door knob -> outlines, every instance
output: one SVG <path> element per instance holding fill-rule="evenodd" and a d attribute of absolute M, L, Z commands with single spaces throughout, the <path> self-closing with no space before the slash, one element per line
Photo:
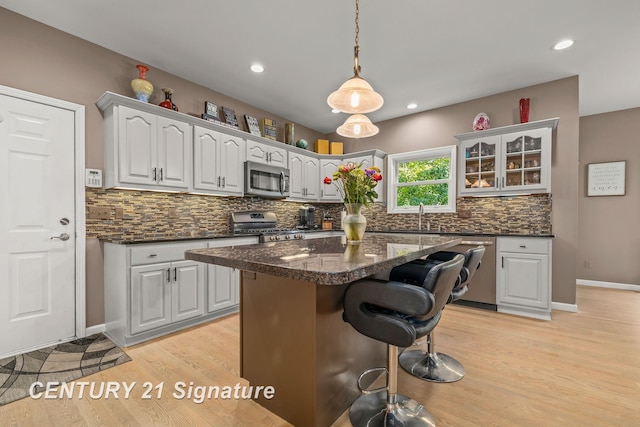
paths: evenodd
<path fill-rule="evenodd" d="M 58 239 L 64 241 L 66 241 L 70 239 L 70 235 L 67 233 L 63 233 L 59 235 L 61 236 L 53 236 L 49 239 Z"/>

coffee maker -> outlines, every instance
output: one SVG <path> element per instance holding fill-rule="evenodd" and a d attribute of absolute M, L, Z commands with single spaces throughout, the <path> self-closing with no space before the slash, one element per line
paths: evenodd
<path fill-rule="evenodd" d="M 305 206 L 300 207 L 298 213 L 298 229 L 313 229 L 315 226 L 315 206 L 303 205 Z"/>

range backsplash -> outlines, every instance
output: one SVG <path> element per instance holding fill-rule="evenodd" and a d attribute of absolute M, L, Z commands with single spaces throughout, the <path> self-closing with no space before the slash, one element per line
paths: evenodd
<path fill-rule="evenodd" d="M 160 239 L 213 236 L 231 233 L 230 212 L 244 210 L 273 210 L 278 216 L 278 228 L 294 228 L 297 224 L 298 209 L 306 203 L 262 199 L 255 197 L 220 197 L 140 191 L 86 189 L 86 218 L 87 238 L 111 239 L 115 240 Z M 433 214 L 424 214 L 422 221 L 424 231 L 429 223 L 431 231 L 498 234 L 551 234 L 551 194 L 524 196 L 463 198 L 457 199 L 457 213 Z M 418 230 L 418 214 L 387 214 L 385 204 L 377 203 L 363 211 L 367 219 L 367 230 L 376 231 L 395 230 Z M 343 209 L 342 204 L 312 203 L 316 207 L 315 220 L 319 227 L 325 214 L 332 218 L 334 230 L 340 228 L 340 213 Z M 93 206 L 110 207 L 110 219 L 89 219 L 89 209 Z M 122 218 L 117 218 L 117 208 L 122 208 Z"/>

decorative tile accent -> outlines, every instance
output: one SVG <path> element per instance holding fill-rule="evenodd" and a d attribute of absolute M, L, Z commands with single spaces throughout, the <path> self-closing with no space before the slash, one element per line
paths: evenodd
<path fill-rule="evenodd" d="M 94 238 L 118 240 L 136 240 L 211 237 L 231 234 L 230 212 L 245 210 L 267 210 L 276 212 L 279 228 L 296 228 L 298 209 L 305 203 L 263 199 L 256 197 L 224 197 L 142 191 L 86 189 L 87 238 Z M 423 231 L 429 221 L 431 231 L 455 232 L 499 234 L 551 234 L 551 194 L 529 196 L 462 198 L 457 200 L 457 213 L 423 214 Z M 363 211 L 368 220 L 367 229 L 371 231 L 405 231 L 418 229 L 418 214 L 387 214 L 385 204 L 377 203 Z M 312 203 L 316 207 L 315 216 L 316 225 L 321 226 L 323 215 L 327 214 L 333 218 L 334 229 L 339 229 L 342 204 Z M 88 213 L 91 206 L 109 207 L 111 211 L 110 219 L 90 219 Z M 123 208 L 123 218 L 116 219 L 116 208 Z"/>

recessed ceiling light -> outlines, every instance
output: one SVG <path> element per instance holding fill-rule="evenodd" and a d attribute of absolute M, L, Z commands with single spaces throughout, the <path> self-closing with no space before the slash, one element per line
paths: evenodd
<path fill-rule="evenodd" d="M 413 109 L 417 108 L 417 104 L 415 103 L 409 103 L 406 108 L 409 109 Z"/>
<path fill-rule="evenodd" d="M 264 71 L 264 67 L 260 64 L 259 64 L 255 63 L 257 64 L 252 64 L 250 68 L 253 72 L 257 73 L 261 73 Z"/>
<path fill-rule="evenodd" d="M 331 112 L 335 114 L 340 113 L 340 110 L 334 108 L 334 109 L 331 110 Z"/>
<path fill-rule="evenodd" d="M 567 48 L 573 45 L 574 43 L 574 41 L 570 39 L 564 39 L 566 40 L 562 40 L 555 44 L 553 48 L 555 50 L 562 50 Z"/>

